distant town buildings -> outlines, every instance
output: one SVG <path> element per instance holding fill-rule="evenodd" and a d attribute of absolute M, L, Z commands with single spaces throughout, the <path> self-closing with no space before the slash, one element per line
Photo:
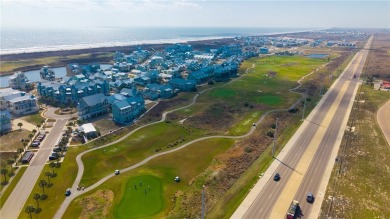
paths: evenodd
<path fill-rule="evenodd" d="M 55 79 L 55 72 L 47 66 L 44 66 L 40 71 L 40 78 L 48 81 L 54 81 Z"/>

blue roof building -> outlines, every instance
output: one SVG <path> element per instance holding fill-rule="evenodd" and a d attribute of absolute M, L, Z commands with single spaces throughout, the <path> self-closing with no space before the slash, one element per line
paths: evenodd
<path fill-rule="evenodd" d="M 142 97 L 133 97 L 113 103 L 112 107 L 113 121 L 120 124 L 128 124 L 135 120 L 135 119 L 145 111 L 144 100 Z"/>
<path fill-rule="evenodd" d="M 11 119 L 11 115 L 9 111 L 7 110 L 1 110 L 0 113 L 0 133 L 2 134 L 11 131 L 12 127 Z"/>
<path fill-rule="evenodd" d="M 99 115 L 102 115 L 109 112 L 109 103 L 106 96 L 102 93 L 97 93 L 99 94 L 96 94 L 81 98 L 77 106 L 79 119 L 82 120 L 87 120 L 91 118 L 95 117 Z"/>

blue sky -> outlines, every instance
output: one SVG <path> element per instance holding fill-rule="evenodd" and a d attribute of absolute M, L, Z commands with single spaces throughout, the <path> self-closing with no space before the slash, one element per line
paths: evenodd
<path fill-rule="evenodd" d="M 390 28 L 390 0 L 383 1 L 364 1 L 360 0 L 350 1 L 322 1 L 318 0 L 304 1 L 266 1 L 262 0 L 242 1 L 233 0 L 227 1 L 217 0 L 209 1 L 205 0 L 193 1 L 182 0 L 178 1 L 165 1 L 141 0 L 137 1 L 125 0 L 1 0 L 1 27 L 61 28 L 84 27 L 161 27 L 169 26 L 174 27 L 285 27 L 303 27 L 314 28 L 347 27 L 353 28 L 357 27 Z"/>

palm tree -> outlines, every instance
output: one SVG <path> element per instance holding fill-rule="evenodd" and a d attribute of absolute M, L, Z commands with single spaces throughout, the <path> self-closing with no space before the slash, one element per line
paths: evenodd
<path fill-rule="evenodd" d="M 49 167 L 52 168 L 52 175 L 54 175 L 54 169 L 57 165 L 53 162 L 51 162 L 50 164 L 49 162 Z"/>
<path fill-rule="evenodd" d="M 35 207 L 31 205 L 28 205 L 27 207 L 26 205 L 25 212 L 30 215 L 30 219 L 32 219 L 32 213 L 35 212 Z"/>
<path fill-rule="evenodd" d="M 21 130 L 22 125 L 23 127 L 23 122 L 22 124 L 21 122 L 16 125 L 19 126 L 20 130 Z"/>
<path fill-rule="evenodd" d="M 4 168 L 5 169 L 1 169 L 1 174 L 4 175 L 4 181 L 6 181 L 6 175 L 8 172 L 8 170 Z"/>
<path fill-rule="evenodd" d="M 40 129 L 41 125 L 39 124 L 37 125 L 38 131 Z"/>
<path fill-rule="evenodd" d="M 30 141 L 32 139 L 33 135 L 31 132 L 29 135 Z"/>
<path fill-rule="evenodd" d="M 53 174 L 49 172 L 45 172 L 45 176 L 47 176 L 48 180 L 48 184 L 50 184 L 50 178 L 52 175 Z"/>
<path fill-rule="evenodd" d="M 43 190 L 43 194 L 45 194 L 44 189 L 47 185 L 47 184 L 46 180 L 40 180 L 39 184 L 39 188 L 40 186 Z"/>
<path fill-rule="evenodd" d="M 35 136 L 35 133 L 38 131 L 35 129 L 33 129 L 32 132 Z"/>
<path fill-rule="evenodd" d="M 37 203 L 37 208 L 39 208 L 39 200 L 41 197 L 42 196 L 38 193 L 35 193 L 33 197 L 33 199 L 35 199 Z"/>
<path fill-rule="evenodd" d="M 23 146 L 25 147 L 29 144 L 27 142 L 23 142 Z"/>

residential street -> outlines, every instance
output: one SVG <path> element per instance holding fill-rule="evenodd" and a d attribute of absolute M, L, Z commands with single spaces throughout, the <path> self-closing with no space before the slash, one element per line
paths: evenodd
<path fill-rule="evenodd" d="M 17 218 L 22 211 L 26 201 L 30 194 L 42 171 L 46 162 L 52 151 L 52 147 L 58 142 L 61 136 L 63 129 L 67 123 L 69 116 L 61 116 L 61 119 L 57 119 L 53 127 L 49 133 L 41 144 L 40 148 L 37 153 L 35 153 L 34 157 L 26 171 L 16 186 L 3 206 L 0 213 L 0 218 L 4 218 L 9 219 Z M 48 117 L 53 117 L 54 113 L 44 114 Z M 47 112 L 54 112 L 54 110 L 49 111 Z M 56 118 L 60 116 L 55 115 Z"/>

